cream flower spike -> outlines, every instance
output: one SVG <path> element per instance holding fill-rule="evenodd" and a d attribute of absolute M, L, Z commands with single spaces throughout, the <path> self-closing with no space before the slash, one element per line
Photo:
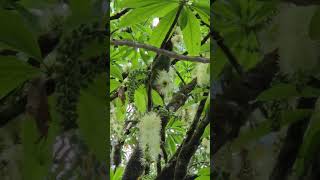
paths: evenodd
<path fill-rule="evenodd" d="M 161 151 L 160 146 L 160 137 L 161 123 L 161 119 L 159 115 L 157 113 L 153 112 L 149 112 L 142 117 L 140 123 L 139 121 L 138 127 L 140 131 L 139 141 L 142 149 L 145 150 L 148 146 L 150 155 L 153 159 L 154 160 L 156 160 Z"/>
<path fill-rule="evenodd" d="M 205 86 L 209 84 L 210 80 L 209 68 L 209 64 L 200 63 L 202 64 L 198 64 L 195 68 L 193 72 L 194 75 L 193 76 L 197 78 L 197 82 L 199 86 Z"/>
<path fill-rule="evenodd" d="M 159 72 L 156 80 L 156 85 L 158 89 L 162 95 L 166 95 L 170 93 L 173 89 L 173 84 L 172 71 L 167 72 L 167 71 L 164 70 Z"/>

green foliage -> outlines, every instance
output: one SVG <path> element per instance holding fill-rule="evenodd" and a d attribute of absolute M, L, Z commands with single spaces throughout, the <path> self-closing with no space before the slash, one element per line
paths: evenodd
<path fill-rule="evenodd" d="M 0 75 L 1 82 L 0 89 L 0 97 L 6 96 L 5 95 L 25 81 L 34 77 L 40 73 L 39 69 L 37 69 L 31 66 L 19 59 L 13 56 L 0 56 L 0 70 L 1 68 Z"/>
<path fill-rule="evenodd" d="M 50 97 L 49 101 L 51 113 L 51 121 L 49 125 L 48 137 L 39 141 L 40 135 L 38 131 L 35 119 L 31 118 L 32 117 L 27 116 L 22 120 L 21 127 L 21 134 L 23 150 L 23 158 L 21 166 L 22 168 L 22 172 L 24 179 L 28 179 L 41 180 L 45 177 L 49 177 L 48 176 L 52 163 L 52 148 L 55 138 L 59 131 L 58 119 L 57 113 L 54 109 L 56 101 L 54 97 Z"/>
<path fill-rule="evenodd" d="M 182 31 L 183 35 L 184 42 L 187 50 L 190 55 L 195 56 L 199 55 L 200 47 L 201 36 L 200 29 L 200 23 L 189 8 L 184 8 L 181 15 L 180 20 L 180 27 Z"/>
<path fill-rule="evenodd" d="M 147 108 L 147 101 L 146 88 L 143 86 L 141 86 L 135 91 L 134 96 L 134 101 L 138 110 L 142 113 L 146 112 Z"/>
<path fill-rule="evenodd" d="M 114 174 L 112 170 L 111 169 L 110 180 L 121 180 L 122 179 L 123 171 L 124 173 L 124 168 L 122 167 L 118 167 L 115 172 Z"/>
<path fill-rule="evenodd" d="M 320 22 L 320 9 L 318 8 L 316 12 L 314 14 L 311 20 L 309 30 L 309 35 L 311 39 L 315 40 L 319 40 L 320 38 L 320 24 L 319 26 Z"/>
<path fill-rule="evenodd" d="M 207 168 L 200 169 L 198 173 L 198 177 L 194 180 L 210 180 L 210 168 L 207 167 Z"/>
<path fill-rule="evenodd" d="M 163 16 L 174 9 L 178 6 L 178 4 L 173 2 L 167 2 L 157 1 L 157 3 L 151 4 L 150 4 L 147 6 L 140 7 L 133 10 L 122 18 L 121 17 L 120 26 L 121 27 L 129 26 L 134 24 L 139 23 L 151 17 L 161 17 Z"/>
<path fill-rule="evenodd" d="M 317 153 L 320 146 L 319 142 L 320 128 L 319 117 L 320 119 L 319 104 L 318 102 L 318 104 L 313 113 L 311 117 L 310 122 L 306 131 L 303 138 L 303 142 L 301 146 L 299 151 L 299 155 L 295 162 L 295 166 L 296 174 L 298 177 L 302 177 L 306 176 L 308 169 L 310 166 L 310 162 L 314 155 L 315 154 Z M 319 98 L 318 101 L 319 102 Z"/>
<path fill-rule="evenodd" d="M 0 27 L 1 25 L 0 34 L 0 42 L 1 42 L 9 46 L 15 50 L 23 52 L 29 55 L 30 56 L 35 58 L 40 61 L 42 60 L 40 49 L 35 36 L 30 30 L 21 15 L 14 11 L 5 10 L 1 10 L 0 13 Z"/>
<path fill-rule="evenodd" d="M 105 143 L 106 131 L 109 127 L 107 122 L 104 117 L 106 112 L 105 90 L 106 88 L 105 78 L 107 77 L 103 74 L 97 77 L 94 81 L 87 89 L 83 89 L 80 96 L 77 111 L 79 115 L 78 125 L 79 125 L 80 132 L 89 148 L 95 155 L 98 160 L 101 161 L 105 160 L 105 157 L 107 153 L 107 149 L 105 147 Z"/>
<path fill-rule="evenodd" d="M 152 35 L 149 41 L 149 44 L 158 47 L 160 47 L 165 37 L 166 36 L 171 24 L 172 24 L 175 18 L 177 11 L 177 9 L 175 9 L 173 10 L 160 19 L 160 22 L 158 26 L 153 30 Z"/>
<path fill-rule="evenodd" d="M 174 112 L 169 109 L 169 104 L 176 94 L 185 84 L 190 83 L 195 76 L 192 72 L 197 64 L 192 62 L 180 61 L 170 65 L 173 59 L 169 57 L 161 56 L 156 56 L 155 52 L 147 51 L 141 48 L 130 48 L 123 46 L 111 46 L 110 54 L 111 60 L 111 76 L 110 78 L 112 94 L 120 91 L 121 97 L 116 98 L 111 102 L 111 106 L 115 108 L 111 113 L 113 123 L 111 129 L 112 130 L 111 139 L 115 141 L 119 141 L 125 139 L 123 148 L 121 154 L 123 156 L 141 140 L 138 134 L 142 129 L 137 130 L 135 123 L 141 122 L 141 119 L 148 110 L 148 100 L 152 97 L 152 103 L 151 112 L 155 112 L 162 118 L 168 119 L 168 123 L 165 130 L 165 141 L 164 148 L 169 159 L 176 151 L 178 146 L 182 143 L 188 129 L 194 116 L 198 103 L 201 99 L 200 94 L 208 90 L 205 88 L 194 89 L 191 93 L 193 95 L 189 97 L 184 104 L 189 104 L 189 106 L 181 105 L 180 110 L 183 112 Z M 190 2 L 174 0 L 115 0 L 111 2 L 111 16 L 115 15 L 127 8 L 130 8 L 128 12 L 120 18 L 111 21 L 111 26 L 112 38 L 116 40 L 120 39 L 132 41 L 154 46 L 159 48 L 164 42 L 165 38 L 170 38 L 165 41 L 171 41 L 173 45 L 173 49 L 165 47 L 170 51 L 180 54 L 186 53 L 191 56 L 202 56 L 208 58 L 210 49 L 209 40 L 201 46 L 201 41 L 209 32 L 209 27 L 200 23 L 203 21 L 209 25 L 209 1 L 190 1 Z M 140 179 L 154 179 L 157 174 L 155 169 L 156 161 L 146 158 L 147 164 L 150 164 L 150 174 L 141 176 Z M 208 146 L 203 146 L 203 149 L 192 162 L 207 161 Z M 171 83 L 173 87 L 160 89 L 163 87 L 170 87 L 163 84 L 158 84 L 157 77 L 163 82 Z M 124 135 L 123 128 L 129 128 L 129 134 Z M 203 137 L 206 141 L 209 137 L 208 129 Z M 129 165 L 126 158 L 122 158 L 122 164 Z M 151 88 L 149 96 L 147 91 L 151 84 Z M 160 163 L 164 166 L 163 156 Z M 119 78 L 120 73 L 124 79 Z M 121 93 L 124 88 L 126 93 Z M 164 70 L 161 74 L 158 70 Z M 192 168 L 192 173 L 196 170 Z M 118 130 L 119 126 L 123 127 Z M 157 57 L 157 61 L 153 61 Z"/>

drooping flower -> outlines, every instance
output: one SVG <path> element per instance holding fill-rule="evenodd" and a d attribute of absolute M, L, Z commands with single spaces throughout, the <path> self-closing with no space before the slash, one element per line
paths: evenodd
<path fill-rule="evenodd" d="M 160 136 L 161 124 L 161 120 L 158 114 L 154 112 L 149 112 L 142 117 L 140 123 L 139 121 L 138 127 L 140 131 L 139 141 L 142 149 L 146 150 L 148 146 L 150 156 L 155 160 L 156 160 L 161 151 L 160 146 Z"/>
<path fill-rule="evenodd" d="M 197 78 L 197 82 L 199 86 L 204 86 L 209 85 L 210 79 L 209 68 L 209 64 L 208 64 L 200 63 L 202 64 L 198 64 L 195 68 L 194 71 L 193 76 Z"/>
<path fill-rule="evenodd" d="M 162 95 L 166 95 L 173 91 L 173 82 L 172 71 L 167 72 L 167 71 L 164 70 L 159 72 L 156 81 L 156 86 L 159 91 Z"/>

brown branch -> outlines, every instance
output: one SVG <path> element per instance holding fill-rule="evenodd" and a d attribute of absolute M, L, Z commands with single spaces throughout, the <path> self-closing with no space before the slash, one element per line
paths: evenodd
<path fill-rule="evenodd" d="M 210 37 L 210 31 L 201 41 L 201 45 L 205 44 Z M 171 63 L 171 65 L 175 65 L 179 60 L 180 59 L 173 59 Z M 188 53 L 186 50 L 183 54 L 183 55 L 187 55 Z"/>
<path fill-rule="evenodd" d="M 238 136 L 240 128 L 246 121 L 251 112 L 254 110 L 254 107 L 250 105 L 249 101 L 255 100 L 258 95 L 264 90 L 268 88 L 270 83 L 272 80 L 275 73 L 278 72 L 278 67 L 277 63 L 278 59 L 277 51 L 267 54 L 261 62 L 254 68 L 247 72 L 244 76 L 239 78 L 231 81 L 230 85 L 226 87 L 223 94 L 218 94 L 215 99 L 211 99 L 211 107 L 212 118 L 211 118 L 214 123 L 211 128 L 211 136 L 214 140 L 211 145 L 211 155 L 214 155 L 226 142 L 231 140 Z"/>
<path fill-rule="evenodd" d="M 135 42 L 126 40 L 111 40 L 111 44 L 114 45 L 123 46 L 127 46 L 137 48 L 142 48 L 151 51 L 158 53 L 156 54 L 161 54 L 167 56 L 171 58 L 177 59 L 184 60 L 192 62 L 209 63 L 209 59 L 207 58 L 192 56 L 187 56 L 178 54 L 171 51 L 166 50 L 158 48 L 154 46 L 149 45 Z"/>
<path fill-rule="evenodd" d="M 181 147 L 182 145 L 181 151 L 177 152 L 178 153 L 179 153 L 175 167 L 174 180 L 184 179 L 186 177 L 188 165 L 192 157 L 196 151 L 201 141 L 201 137 L 206 127 L 209 123 L 209 118 L 207 117 L 204 119 L 199 123 L 201 116 L 202 113 L 204 109 L 207 98 L 206 98 L 202 100 L 201 100 L 198 107 L 195 117 L 192 124 L 189 129 L 185 140 L 182 144 Z M 207 92 L 203 95 L 207 97 Z"/>

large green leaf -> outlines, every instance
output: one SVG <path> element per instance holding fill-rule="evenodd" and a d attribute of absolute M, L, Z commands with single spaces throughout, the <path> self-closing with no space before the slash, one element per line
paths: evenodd
<path fill-rule="evenodd" d="M 307 170 L 310 165 L 310 162 L 314 156 L 318 151 L 320 146 L 320 140 L 319 142 L 320 134 L 320 113 L 319 108 L 315 108 L 315 111 L 312 116 L 310 120 L 310 122 L 304 136 L 302 146 L 300 147 L 299 154 L 294 166 L 298 176 L 301 177 L 305 175 Z M 319 103 L 319 98 L 318 101 Z"/>
<path fill-rule="evenodd" d="M 310 39 L 316 40 L 320 40 L 320 8 L 318 8 L 315 12 L 311 20 L 309 30 L 309 36 L 312 38 Z"/>
<path fill-rule="evenodd" d="M 40 135 L 37 128 L 35 121 L 32 117 L 28 116 L 22 121 L 21 132 L 21 138 L 23 149 L 22 172 L 24 179 L 42 180 L 47 176 L 49 171 L 52 164 L 52 146 L 54 142 L 56 136 L 59 131 L 59 126 L 57 116 L 55 109 L 55 101 L 54 97 L 49 97 L 49 104 L 50 108 L 51 120 L 49 125 L 48 136 L 46 139 L 42 139 L 39 143 L 34 143 L 39 139 Z"/>
<path fill-rule="evenodd" d="M 154 90 L 152 90 L 152 100 L 155 105 L 158 105 L 163 106 L 163 104 L 164 104 L 162 99 L 158 92 Z"/>
<path fill-rule="evenodd" d="M 299 96 L 299 94 L 294 85 L 290 84 L 287 84 L 281 83 L 276 85 L 275 85 L 268 89 L 262 92 L 257 98 L 257 100 L 263 101 L 278 100 L 285 99 L 297 96 Z"/>
<path fill-rule="evenodd" d="M 105 161 L 107 154 L 107 150 L 106 143 L 108 136 L 107 132 L 108 126 L 106 114 L 106 110 L 107 103 L 105 90 L 107 89 L 105 73 L 101 75 L 99 75 L 89 87 L 89 88 L 81 90 L 81 94 L 79 99 L 78 108 L 77 108 L 79 116 L 78 123 L 80 132 L 89 148 L 96 156 L 97 159 L 101 161 Z"/>
<path fill-rule="evenodd" d="M 161 3 L 166 2 L 176 2 L 178 1 L 170 0 L 124 0 L 119 3 L 119 7 L 124 8 L 135 8 L 147 6 L 153 4 Z"/>
<path fill-rule="evenodd" d="M 34 77 L 40 73 L 39 69 L 34 68 L 31 66 L 13 56 L 0 56 L 0 82 L 1 80 L 0 89 L 0 98 L 6 95 L 6 94 L 25 81 Z"/>
<path fill-rule="evenodd" d="M 161 17 L 160 22 L 158 26 L 153 30 L 152 35 L 149 41 L 149 44 L 154 45 L 152 46 L 160 47 L 173 22 L 175 18 L 177 11 L 177 9 L 174 9 L 162 18 Z"/>
<path fill-rule="evenodd" d="M 69 15 L 67 22 L 67 25 L 72 28 L 81 24 L 91 22 L 91 21 L 96 19 L 97 17 L 94 16 L 93 5 L 93 1 L 91 0 L 70 0 L 69 2 L 71 13 L 70 17 Z"/>
<path fill-rule="evenodd" d="M 207 24 L 210 24 L 210 2 L 206 0 L 201 0 L 198 2 L 194 2 L 192 5 L 194 9 L 194 11 L 195 9 L 203 21 Z"/>
<path fill-rule="evenodd" d="M 0 42 L 2 42 L 8 45 L 12 48 L 16 50 L 21 51 L 39 60 L 41 60 L 41 54 L 40 49 L 35 36 L 29 29 L 27 25 L 21 16 L 16 12 L 15 11 L 1 10 L 0 13 Z"/>
<path fill-rule="evenodd" d="M 112 92 L 118 88 L 121 84 L 121 83 L 114 79 L 111 79 L 110 82 L 110 92 Z"/>
<path fill-rule="evenodd" d="M 121 180 L 122 179 L 123 171 L 124 173 L 124 168 L 123 167 L 119 167 L 117 168 L 115 173 L 111 179 L 112 180 Z"/>
<path fill-rule="evenodd" d="M 135 91 L 134 96 L 134 101 L 136 106 L 138 110 L 142 113 L 146 112 L 147 108 L 147 99 L 146 88 L 143 86 L 141 86 Z"/>
<path fill-rule="evenodd" d="M 123 80 L 122 73 L 122 71 L 119 66 L 115 64 L 111 64 L 110 71 L 110 75 L 114 77 L 120 79 L 118 80 Z"/>
<path fill-rule="evenodd" d="M 130 12 L 120 19 L 120 23 L 119 26 L 121 27 L 128 26 L 139 23 L 148 19 L 154 16 L 161 17 L 165 15 L 169 12 L 176 8 L 179 4 L 175 3 L 167 2 L 158 2 L 160 3 L 152 4 L 147 6 L 134 9 L 130 11 Z"/>
<path fill-rule="evenodd" d="M 261 123 L 258 127 L 243 133 L 232 143 L 232 149 L 237 150 L 241 149 L 242 147 L 247 145 L 247 143 L 257 140 L 262 137 L 266 135 L 272 131 L 272 123 L 274 123 L 270 120 L 265 120 L 265 121 Z M 279 120 L 280 122 L 280 126 L 281 128 L 286 126 L 297 121 L 302 120 L 311 116 L 312 112 L 312 110 L 308 109 L 295 109 L 297 110 L 283 111 L 282 110 L 281 115 Z"/>
<path fill-rule="evenodd" d="M 201 41 L 200 23 L 198 19 L 195 16 L 190 9 L 186 8 L 182 9 L 181 18 L 180 22 L 187 22 L 180 28 L 182 28 L 183 38 L 186 48 L 188 52 L 191 56 L 198 56 L 200 51 Z"/>

